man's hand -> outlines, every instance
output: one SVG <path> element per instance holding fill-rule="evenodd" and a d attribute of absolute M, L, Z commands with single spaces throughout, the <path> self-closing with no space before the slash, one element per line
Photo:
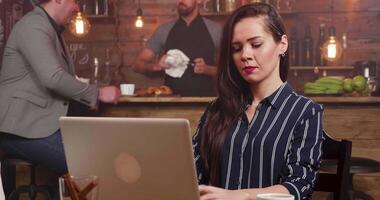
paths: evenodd
<path fill-rule="evenodd" d="M 99 94 L 98 99 L 103 102 L 106 103 L 117 103 L 121 95 L 120 89 L 118 87 L 112 86 L 107 86 L 99 88 Z"/>
<path fill-rule="evenodd" d="M 200 196 L 200 200 L 253 200 L 255 199 L 251 197 L 249 193 L 245 192 L 242 190 L 230 190 L 214 187 L 212 186 L 200 185 L 198 189 L 199 189 Z"/>
<path fill-rule="evenodd" d="M 167 55 L 165 54 L 162 56 L 161 57 L 159 61 L 156 65 L 153 66 L 153 71 L 159 71 L 169 68 L 169 67 L 165 61 L 167 57 Z"/>
<path fill-rule="evenodd" d="M 216 67 L 213 67 L 206 64 L 203 58 L 198 58 L 194 59 L 195 66 L 194 67 L 194 73 L 199 74 L 203 74 L 207 75 L 212 76 L 216 75 Z"/>

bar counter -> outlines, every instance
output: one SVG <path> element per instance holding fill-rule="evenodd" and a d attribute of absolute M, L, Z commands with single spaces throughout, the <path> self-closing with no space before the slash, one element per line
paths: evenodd
<path fill-rule="evenodd" d="M 313 100 L 323 105 L 325 109 L 324 114 L 324 128 L 335 137 L 349 139 L 380 139 L 380 97 L 332 97 L 309 97 Z M 215 97 L 136 97 L 122 96 L 118 104 L 114 105 L 104 104 L 98 112 L 97 116 L 114 117 L 177 117 L 189 119 L 192 129 L 194 130 L 201 115 L 205 107 Z M 380 161 L 380 152 L 378 158 Z"/>
<path fill-rule="evenodd" d="M 130 102 L 137 103 L 159 103 L 163 102 L 168 103 L 168 102 L 177 103 L 207 103 L 215 98 L 216 97 L 175 97 L 177 96 L 169 97 L 140 97 L 126 96 L 122 96 L 120 99 L 119 103 L 125 103 Z M 327 96 L 323 97 L 317 96 L 319 97 L 309 97 L 313 100 L 322 104 L 327 103 L 354 103 L 352 104 L 361 103 L 369 104 L 374 103 L 380 103 L 380 97 L 339 97 Z"/>

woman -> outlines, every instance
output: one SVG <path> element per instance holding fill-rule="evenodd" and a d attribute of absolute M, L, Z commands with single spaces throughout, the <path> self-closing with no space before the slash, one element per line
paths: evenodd
<path fill-rule="evenodd" d="M 262 3 L 256 3 L 243 6 L 233 12 L 225 24 L 222 41 L 222 47 L 219 64 L 217 85 L 218 97 L 209 105 L 201 119 L 198 129 L 193 139 L 193 144 L 199 184 L 199 189 L 202 200 L 211 199 L 255 199 L 258 193 L 274 192 L 279 193 L 290 193 L 297 199 L 310 199 L 320 163 L 322 137 L 322 106 L 313 102 L 307 98 L 296 94 L 286 81 L 288 68 L 287 55 L 288 42 L 282 19 L 272 6 Z"/>

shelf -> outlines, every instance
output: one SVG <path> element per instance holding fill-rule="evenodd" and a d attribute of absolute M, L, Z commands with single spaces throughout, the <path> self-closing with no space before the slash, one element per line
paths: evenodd
<path fill-rule="evenodd" d="M 356 68 L 353 66 L 294 66 L 290 67 L 290 70 L 353 70 Z"/>
<path fill-rule="evenodd" d="M 101 23 L 115 23 L 115 20 L 113 16 L 107 15 L 86 15 L 86 16 L 89 20 L 90 22 Z"/>

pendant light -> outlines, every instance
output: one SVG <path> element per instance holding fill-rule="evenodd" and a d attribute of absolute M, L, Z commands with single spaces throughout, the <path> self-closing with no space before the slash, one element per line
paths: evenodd
<path fill-rule="evenodd" d="M 144 25 L 144 23 L 142 19 L 143 11 L 140 4 L 140 0 L 138 0 L 138 7 L 136 16 L 135 25 L 136 28 L 142 28 Z"/>
<path fill-rule="evenodd" d="M 84 15 L 82 12 L 78 12 L 73 18 L 70 23 L 69 26 L 69 30 L 74 36 L 79 37 L 83 37 L 88 34 L 89 31 L 91 27 L 91 25 L 89 21 Z"/>
<path fill-rule="evenodd" d="M 331 22 L 332 24 L 330 28 L 329 29 L 329 37 L 327 41 L 323 44 L 322 48 L 322 52 L 325 59 L 331 62 L 335 61 L 339 59 L 342 53 L 342 46 L 340 42 L 336 36 L 336 31 L 334 26 L 333 25 L 333 14 L 334 4 L 334 0 L 331 0 L 331 7 L 330 5 L 331 11 Z"/>
<path fill-rule="evenodd" d="M 342 47 L 336 36 L 335 31 L 335 27 L 333 26 L 331 26 L 329 30 L 329 39 L 324 43 L 323 48 L 323 56 L 329 61 L 335 61 L 340 58 L 340 57 L 342 53 Z"/>

